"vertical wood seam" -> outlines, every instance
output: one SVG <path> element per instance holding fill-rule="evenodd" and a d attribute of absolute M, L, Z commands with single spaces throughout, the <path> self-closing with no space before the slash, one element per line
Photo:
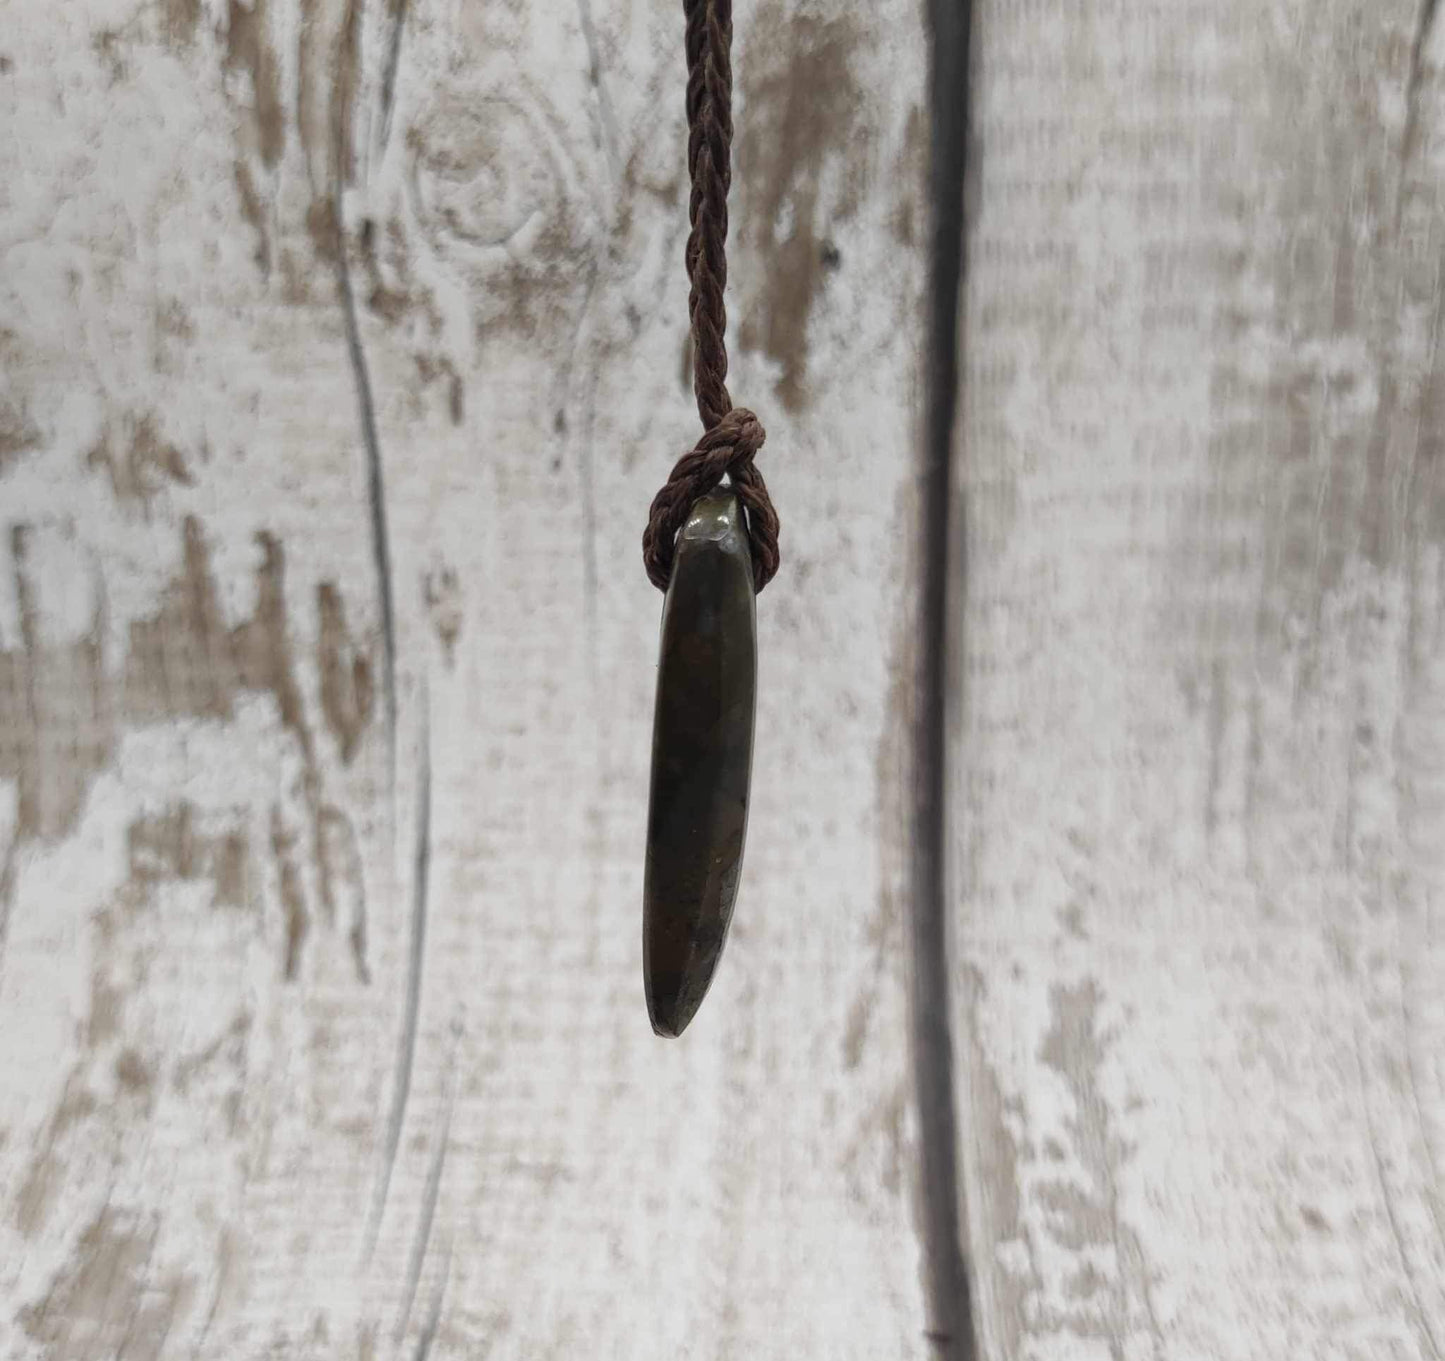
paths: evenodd
<path fill-rule="evenodd" d="M 912 1046 L 920 1128 L 922 1205 L 929 1342 L 946 1361 L 972 1361 L 977 1353 L 963 1243 L 964 1205 L 959 1183 L 947 947 L 946 821 L 950 535 L 954 420 L 957 403 L 958 313 L 962 280 L 969 51 L 971 0 L 929 0 L 931 146 L 928 193 L 932 227 L 927 267 L 929 297 L 921 490 L 920 635 L 914 757 L 911 844 Z"/>

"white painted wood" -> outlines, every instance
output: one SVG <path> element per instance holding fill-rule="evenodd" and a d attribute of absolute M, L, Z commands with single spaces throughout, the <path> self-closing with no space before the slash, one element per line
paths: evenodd
<path fill-rule="evenodd" d="M 1445 624 L 1445 483 L 1441 476 L 1441 48 L 1428 3 L 1124 3 L 1064 7 L 984 3 L 976 17 L 975 223 L 969 239 L 964 415 L 967 559 L 959 735 L 958 908 L 954 968 L 963 1148 L 986 1356 L 1041 1358 L 1440 1358 L 1445 1344 Z"/>
<path fill-rule="evenodd" d="M 679 1044 L 648 1034 L 639 977 L 640 858 L 657 607 L 637 547 L 648 498 L 695 431 L 684 379 L 679 16 L 668 7 L 371 0 L 4 0 L 0 12 L 0 1158 L 0 1356 L 29 1357 L 922 1357 L 902 925 L 908 491 L 918 415 L 924 43 L 916 6 L 823 3 L 739 7 L 733 390 L 769 427 L 762 461 L 784 518 L 785 570 L 759 603 L 763 659 L 754 820 L 734 935 L 711 998 Z M 964 478 L 954 973 L 960 1136 L 981 1337 L 988 1358 L 1438 1358 L 1445 1349 L 1445 549 L 1440 453 L 1441 57 L 1429 3 L 980 5 L 960 444 Z"/>
<path fill-rule="evenodd" d="M 897 727 L 889 639 L 903 591 L 900 494 L 913 456 L 923 35 L 914 5 L 752 5 L 740 23 L 734 391 L 768 426 L 764 465 L 784 517 L 786 571 L 760 602 L 762 669 L 754 821 L 733 939 L 708 1005 L 679 1044 L 650 1036 L 640 982 L 640 870 L 658 598 L 643 575 L 638 544 L 649 498 L 696 431 L 685 383 L 680 16 L 670 7 L 337 0 L 8 0 L 0 9 L 0 520 L 0 812 L 4 914 L 0 940 L 0 1354 L 12 1358 L 922 1356 L 899 902 L 879 816 Z M 369 477 L 367 405 L 382 479 L 395 659 L 389 662 Z"/>

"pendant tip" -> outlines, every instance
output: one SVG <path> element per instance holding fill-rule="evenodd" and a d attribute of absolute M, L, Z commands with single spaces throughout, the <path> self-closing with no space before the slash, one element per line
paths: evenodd
<path fill-rule="evenodd" d="M 646 988 L 648 1015 L 654 1034 L 664 1039 L 675 1039 L 680 1037 L 695 1015 L 701 998 L 689 1004 L 690 998 L 678 993 L 670 997 L 658 995 L 658 991 L 652 986 Z"/>
<path fill-rule="evenodd" d="M 692 1018 L 692 1012 L 668 1011 L 649 1007 L 649 1018 L 654 1034 L 660 1038 L 673 1039 L 680 1037 Z"/>

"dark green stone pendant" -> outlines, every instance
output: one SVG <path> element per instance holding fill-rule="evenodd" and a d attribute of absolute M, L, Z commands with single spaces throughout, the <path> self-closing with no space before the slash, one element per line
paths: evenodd
<path fill-rule="evenodd" d="M 756 689 L 756 617 L 753 566 L 742 507 L 733 491 L 720 487 L 699 500 L 679 534 L 662 616 L 660 660 L 656 697 L 644 891 L 644 980 L 649 1017 L 657 1035 L 679 1036 L 699 1009 L 722 953 L 740 877 L 748 810 Z"/>

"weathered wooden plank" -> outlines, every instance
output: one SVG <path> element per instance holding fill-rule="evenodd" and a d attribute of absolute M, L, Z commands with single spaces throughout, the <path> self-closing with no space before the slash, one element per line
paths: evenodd
<path fill-rule="evenodd" d="M 0 397 L 0 902 L 0 1349 L 6 1356 L 902 1356 L 923 1354 L 918 1255 L 907 1198 L 910 1157 L 899 905 L 885 844 L 897 697 L 885 639 L 902 592 L 899 499 L 912 451 L 922 35 L 913 6 L 761 5 L 739 15 L 734 389 L 768 424 L 767 473 L 784 516 L 786 570 L 760 607 L 761 682 L 750 851 L 727 960 L 709 1007 L 675 1047 L 651 1038 L 640 989 L 641 865 L 658 599 L 642 573 L 637 546 L 650 494 L 693 433 L 685 381 L 680 16 L 652 5 L 480 6 L 436 0 L 82 0 L 63 6 L 5 5 L 0 30 L 0 320 L 5 385 Z"/>
<path fill-rule="evenodd" d="M 1439 43 L 1428 4 L 1125 3 L 1064 8 L 983 3 L 976 17 L 975 173 L 963 368 L 965 495 L 955 1014 L 965 1163 L 986 1355 L 999 1357 L 1436 1358 L 1445 1350 L 1445 945 L 1440 926 L 1445 876 L 1445 493 L 1440 468 L 1442 245 Z"/>

